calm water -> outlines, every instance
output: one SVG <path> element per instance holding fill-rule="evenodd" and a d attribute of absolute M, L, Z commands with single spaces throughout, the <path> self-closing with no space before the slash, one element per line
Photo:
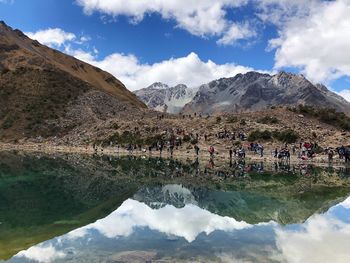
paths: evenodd
<path fill-rule="evenodd" d="M 123 157 L 95 157 L 71 155 L 46 156 L 42 155 L 25 155 L 10 153 L 0 153 L 0 262 L 205 262 L 350 262 L 350 173 L 347 169 L 317 168 L 310 166 L 291 166 L 280 164 L 252 164 L 238 163 L 214 165 L 205 161 L 188 160 L 184 161 Z"/>

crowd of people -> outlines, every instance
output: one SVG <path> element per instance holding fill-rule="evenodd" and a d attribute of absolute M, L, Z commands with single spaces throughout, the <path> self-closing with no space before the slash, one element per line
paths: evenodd
<path fill-rule="evenodd" d="M 216 155 L 225 156 L 229 156 L 231 161 L 233 158 L 244 159 L 249 155 L 258 156 L 262 158 L 266 157 L 264 144 L 257 142 L 247 142 L 247 136 L 242 132 L 232 132 L 225 129 L 215 134 L 207 133 L 201 134 L 193 132 L 187 133 L 184 129 L 178 128 L 177 129 L 164 131 L 163 136 L 156 141 L 152 143 L 146 148 L 142 145 L 128 144 L 125 148 L 131 155 L 136 151 L 152 154 L 158 152 L 161 156 L 165 150 L 172 158 L 175 151 L 184 150 L 188 153 L 193 152 L 195 156 L 205 155 L 206 152 L 212 160 Z M 292 155 L 301 160 L 311 160 L 317 156 L 323 154 L 328 157 L 329 162 L 333 161 L 337 154 L 340 160 L 344 160 L 346 163 L 350 162 L 350 147 L 341 146 L 336 148 L 327 147 L 323 150 L 317 143 L 301 142 L 298 144 L 285 144 L 279 148 L 275 148 L 271 153 L 271 157 L 275 158 L 280 161 L 290 162 Z M 220 147 L 220 151 L 227 151 L 227 152 L 220 152 L 213 146 L 217 144 L 225 145 L 225 150 Z M 111 142 L 109 146 L 116 147 L 119 152 L 120 146 Z M 93 146 L 95 153 L 98 147 L 95 143 Z M 224 139 L 222 144 L 217 142 Z M 201 149 L 201 147 L 206 149 Z"/>

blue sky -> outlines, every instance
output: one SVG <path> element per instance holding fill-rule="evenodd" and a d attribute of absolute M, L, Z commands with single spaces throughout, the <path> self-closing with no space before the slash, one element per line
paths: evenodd
<path fill-rule="evenodd" d="M 100 67 L 110 72 L 125 83 L 129 89 L 133 90 L 145 87 L 156 81 L 164 82 L 170 85 L 184 83 L 190 86 L 196 86 L 221 77 L 228 77 L 251 70 L 256 70 L 273 73 L 279 70 L 285 70 L 303 74 L 314 82 L 322 82 L 350 99 L 350 81 L 350 0 L 323 1 L 319 0 L 304 1 L 300 0 L 219 0 L 215 1 L 203 0 L 198 1 L 190 0 L 72 0 L 0 0 L 0 18 L 14 28 L 18 28 L 43 43 Z"/>

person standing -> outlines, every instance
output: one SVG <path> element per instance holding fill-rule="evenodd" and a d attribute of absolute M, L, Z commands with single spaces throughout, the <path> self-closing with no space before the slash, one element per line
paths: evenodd
<path fill-rule="evenodd" d="M 199 155 L 200 147 L 199 149 L 198 145 L 195 145 L 194 147 L 197 158 Z"/>
<path fill-rule="evenodd" d="M 171 157 L 173 157 L 173 154 L 175 145 L 173 141 L 170 143 L 170 148 L 169 146 L 170 150 Z"/>
<path fill-rule="evenodd" d="M 232 147 L 231 149 L 230 147 L 229 152 L 230 159 L 232 162 L 233 152 Z"/>
<path fill-rule="evenodd" d="M 210 146 L 209 151 L 210 157 L 213 158 L 215 151 L 214 147 L 212 146 Z"/>

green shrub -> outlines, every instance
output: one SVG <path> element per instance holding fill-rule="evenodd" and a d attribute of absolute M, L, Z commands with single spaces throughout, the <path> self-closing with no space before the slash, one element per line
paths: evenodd
<path fill-rule="evenodd" d="M 152 145 L 163 139 L 162 135 L 153 135 L 155 136 L 151 136 L 144 139 L 144 145 Z"/>
<path fill-rule="evenodd" d="M 242 143 L 241 141 L 236 141 L 232 143 L 234 144 L 232 145 L 239 147 L 243 144 Z"/>
<path fill-rule="evenodd" d="M 278 124 L 279 122 L 279 121 L 276 117 L 266 116 L 257 120 L 258 123 L 267 124 Z"/>
<path fill-rule="evenodd" d="M 340 128 L 347 131 L 350 131 L 350 119 L 346 114 L 342 112 L 338 112 L 334 109 L 324 108 L 315 108 L 311 106 L 305 105 L 298 105 L 300 106 L 293 108 L 288 109 L 293 112 L 316 118 L 321 122 L 331 125 L 335 127 Z"/>
<path fill-rule="evenodd" d="M 190 142 L 191 141 L 191 137 L 188 135 L 184 135 L 183 140 L 185 142 Z"/>
<path fill-rule="evenodd" d="M 234 117 L 230 117 L 227 119 L 227 123 L 234 123 L 238 122 L 238 118 L 233 116 Z"/>
<path fill-rule="evenodd" d="M 241 119 L 240 124 L 241 125 L 246 125 L 246 120 L 245 119 Z"/>
<path fill-rule="evenodd" d="M 314 147 L 314 152 L 317 154 L 323 153 L 324 151 L 325 150 L 321 147 L 317 145 L 318 146 Z"/>
<path fill-rule="evenodd" d="M 18 118 L 16 116 L 10 115 L 4 120 L 4 121 L 1 126 L 2 129 L 8 129 L 12 127 L 15 122 Z"/>
<path fill-rule="evenodd" d="M 220 123 L 222 119 L 221 118 L 219 115 L 217 118 L 216 116 L 216 122 L 219 123 Z"/>
<path fill-rule="evenodd" d="M 292 129 L 288 129 L 286 130 L 278 131 L 274 131 L 273 133 L 273 137 L 278 140 L 285 143 L 295 143 L 299 138 L 299 134 L 293 130 Z"/>
<path fill-rule="evenodd" d="M 194 145 L 198 143 L 198 140 L 196 139 L 192 139 L 191 142 L 192 145 Z"/>
<path fill-rule="evenodd" d="M 262 140 L 264 141 L 271 140 L 272 138 L 272 133 L 270 131 L 266 130 L 263 131 L 258 130 L 252 131 L 248 136 L 248 141 L 252 141 L 250 142 Z"/>
<path fill-rule="evenodd" d="M 267 130 L 262 131 L 258 130 L 252 131 L 248 136 L 248 141 L 252 142 L 257 141 L 266 141 L 274 139 L 286 143 L 294 143 L 299 139 L 299 135 L 295 131 L 291 129 L 286 129 L 288 130 L 281 131 L 277 131 L 271 132 Z"/>

